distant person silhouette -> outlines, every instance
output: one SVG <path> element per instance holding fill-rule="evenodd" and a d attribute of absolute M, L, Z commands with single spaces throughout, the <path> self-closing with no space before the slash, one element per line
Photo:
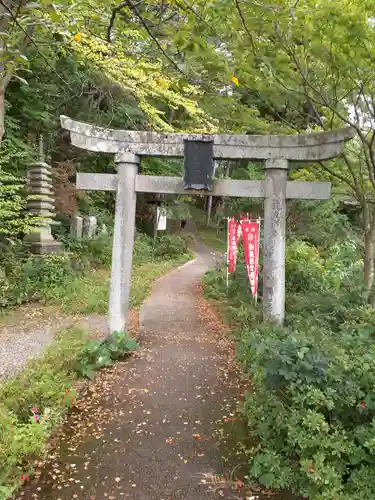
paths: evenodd
<path fill-rule="evenodd" d="M 180 225 L 181 229 L 184 229 L 186 225 L 186 220 L 181 220 Z"/>

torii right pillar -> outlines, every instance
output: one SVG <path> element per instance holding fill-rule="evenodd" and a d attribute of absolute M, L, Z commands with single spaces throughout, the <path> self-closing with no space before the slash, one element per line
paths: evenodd
<path fill-rule="evenodd" d="M 283 323 L 285 312 L 285 256 L 286 234 L 286 191 L 288 172 L 288 161 L 284 159 L 273 159 L 265 161 L 265 176 L 264 225 L 263 288 L 263 314 L 265 320 L 273 320 L 281 324 Z"/>

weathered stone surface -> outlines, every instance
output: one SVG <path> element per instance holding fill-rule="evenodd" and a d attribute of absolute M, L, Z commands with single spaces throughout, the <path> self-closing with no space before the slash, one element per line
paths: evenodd
<path fill-rule="evenodd" d="M 128 315 L 132 267 L 132 258 L 134 242 L 135 226 L 136 197 L 135 182 L 138 169 L 139 159 L 136 155 L 126 157 L 127 163 L 117 163 L 118 176 L 114 233 L 113 242 L 111 283 L 110 288 L 109 313 L 109 327 L 111 332 L 118 331 L 122 331 L 126 329 L 126 319 Z"/>
<path fill-rule="evenodd" d="M 52 185 L 52 178 L 42 173 L 36 173 L 29 179 L 33 179 L 34 183 L 37 181 L 43 182 L 43 181 L 51 185 Z"/>
<path fill-rule="evenodd" d="M 44 175 L 50 178 L 51 176 L 52 178 L 52 172 L 50 167 L 48 168 L 44 166 L 42 167 L 37 167 L 31 168 L 28 170 L 28 174 L 33 177 L 36 175 Z"/>
<path fill-rule="evenodd" d="M 91 151 L 111 153 L 128 152 L 138 155 L 184 157 L 184 140 L 214 141 L 213 151 L 214 159 L 262 159 L 281 158 L 299 161 L 311 161 L 331 158 L 339 154 L 345 141 L 354 137 L 355 131 L 350 128 L 341 129 L 336 131 L 311 134 L 289 135 L 234 135 L 222 134 L 218 135 L 165 133 L 130 131 L 107 129 L 72 120 L 62 115 L 61 120 L 62 127 L 70 131 L 71 141 L 75 146 Z"/>
<path fill-rule="evenodd" d="M 38 226 L 33 229 L 25 238 L 25 242 L 29 243 L 33 252 L 39 254 L 44 253 L 57 252 L 61 250 L 62 245 L 53 238 L 50 225 L 55 214 L 54 199 L 52 185 L 52 177 L 51 168 L 46 162 L 39 162 L 30 166 L 27 173 L 27 187 L 29 193 L 27 203 L 27 209 L 30 213 L 42 218 Z"/>
<path fill-rule="evenodd" d="M 106 129 L 78 122 L 62 116 L 61 121 L 62 127 L 69 130 L 72 144 L 85 150 L 115 154 L 119 174 L 77 174 L 77 188 L 110 191 L 117 190 L 109 318 L 111 330 L 122 329 L 124 325 L 129 299 L 133 242 L 136 192 L 150 192 L 162 194 L 186 194 L 182 179 L 137 175 L 138 155 L 155 156 L 184 157 L 184 140 L 213 141 L 213 159 L 259 159 L 265 161 L 265 181 L 255 181 L 214 180 L 213 192 L 197 191 L 199 195 L 265 198 L 264 285 L 263 297 L 264 317 L 282 323 L 285 312 L 285 243 L 286 199 L 329 199 L 331 187 L 329 183 L 287 182 L 288 161 L 314 161 L 332 158 L 340 153 L 346 141 L 354 137 L 355 131 L 349 128 L 317 134 L 264 136 L 242 135 L 169 134 Z"/>
<path fill-rule="evenodd" d="M 116 174 L 103 174 L 81 173 L 77 173 L 76 178 L 76 188 L 79 190 L 88 190 L 111 191 L 116 191 L 117 187 L 117 178 L 118 178 Z"/>
<path fill-rule="evenodd" d="M 264 249 L 263 272 L 263 306 L 264 318 L 267 320 L 273 320 L 282 324 L 284 320 L 285 310 L 285 243 L 286 221 L 286 193 L 287 177 L 288 173 L 286 160 L 279 160 L 270 164 L 266 170 L 265 181 L 264 224 Z"/>
<path fill-rule="evenodd" d="M 29 209 L 48 210 L 54 209 L 54 204 L 50 202 L 41 200 L 29 201 L 27 205 Z"/>
<path fill-rule="evenodd" d="M 70 228 L 70 232 L 71 236 L 77 239 L 81 239 L 82 238 L 83 230 L 83 218 L 77 215 L 73 215 L 71 219 Z"/>
<path fill-rule="evenodd" d="M 52 191 L 51 184 L 51 182 L 49 181 L 36 178 L 32 178 L 32 179 L 28 181 L 27 185 L 31 187 L 42 189 L 48 189 Z"/>
<path fill-rule="evenodd" d="M 95 237 L 96 236 L 97 226 L 97 218 L 93 216 L 88 216 L 90 217 L 85 217 L 83 223 L 83 227 L 84 237 L 91 239 Z"/>
<path fill-rule="evenodd" d="M 264 198 L 264 181 L 233 180 L 213 180 L 213 191 L 200 191 L 195 194 L 210 196 L 246 197 L 255 198 Z M 186 194 L 183 179 L 176 177 L 170 177 L 137 175 L 136 180 L 136 191 L 163 194 Z M 330 182 L 305 182 L 287 181 L 286 195 L 287 199 L 318 199 L 325 200 L 330 198 L 331 186 Z M 111 191 L 115 191 L 117 184 L 117 174 L 104 174 L 78 173 L 76 178 L 77 184 L 77 189 L 88 190 Z M 195 195 L 194 190 L 188 192 Z"/>
<path fill-rule="evenodd" d="M 49 224 L 45 224 L 39 226 L 26 235 L 25 239 L 25 243 L 29 244 L 32 251 L 37 254 L 52 253 L 56 253 L 62 250 L 62 245 L 53 238 Z"/>

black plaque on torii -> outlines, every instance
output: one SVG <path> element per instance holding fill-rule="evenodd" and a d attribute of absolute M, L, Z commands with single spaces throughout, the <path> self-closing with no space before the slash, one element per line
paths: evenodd
<path fill-rule="evenodd" d="M 213 191 L 213 186 L 212 179 L 214 167 L 213 158 L 213 141 L 185 140 L 184 143 L 184 168 L 185 172 L 184 181 L 184 189 L 189 190 L 200 190 Z"/>

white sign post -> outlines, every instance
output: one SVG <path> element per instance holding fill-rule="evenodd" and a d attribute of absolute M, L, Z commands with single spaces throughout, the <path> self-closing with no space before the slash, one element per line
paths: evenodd
<path fill-rule="evenodd" d="M 160 207 L 158 207 L 157 210 L 157 231 L 165 231 L 167 228 L 167 219 L 166 215 L 162 215 L 161 212 Z"/>

